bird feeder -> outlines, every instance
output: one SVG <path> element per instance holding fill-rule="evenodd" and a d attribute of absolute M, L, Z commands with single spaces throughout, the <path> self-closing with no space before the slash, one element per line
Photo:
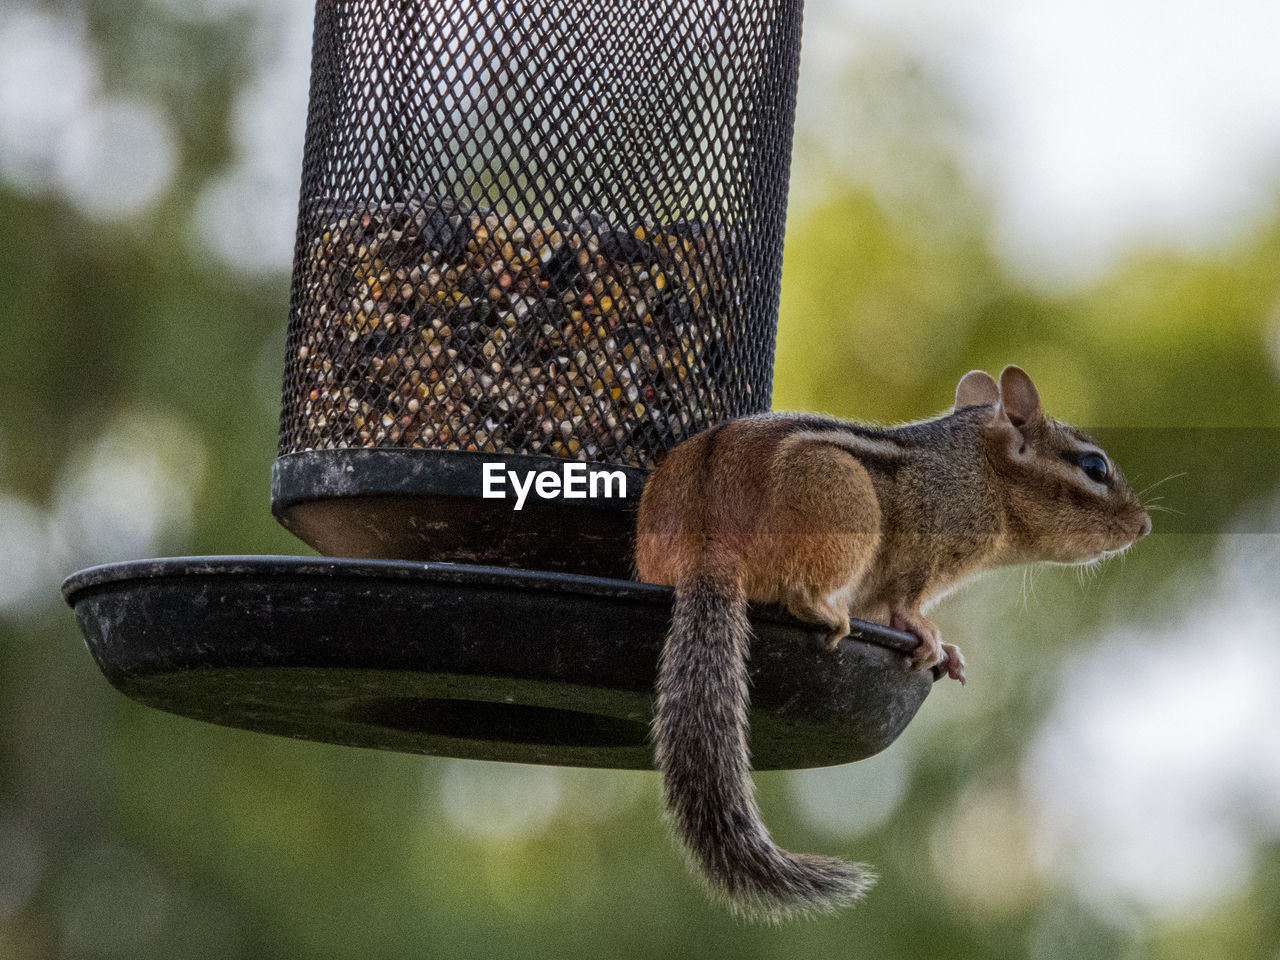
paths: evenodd
<path fill-rule="evenodd" d="M 99 665 L 121 690 L 146 704 L 219 723 L 334 742 L 457 756 L 610 766 L 650 766 L 647 728 L 657 652 L 670 618 L 670 590 L 630 581 L 634 510 L 646 473 L 679 441 L 723 420 L 769 408 L 800 38 L 801 0 L 441 0 L 318 0 L 285 365 L 279 454 L 271 473 L 272 512 L 289 530 L 333 561 L 310 558 L 194 558 L 115 565 L 79 573 L 64 586 Z M 811 766 L 857 759 L 888 745 L 920 706 L 932 678 L 905 669 L 914 638 L 861 624 L 836 656 L 819 650 L 818 632 L 773 611 L 755 611 L 753 744 L 758 766 Z"/>

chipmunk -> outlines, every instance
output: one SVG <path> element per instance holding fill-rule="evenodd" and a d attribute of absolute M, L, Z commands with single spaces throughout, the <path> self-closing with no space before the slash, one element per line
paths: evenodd
<path fill-rule="evenodd" d="M 923 670 L 945 661 L 949 675 L 964 682 L 964 660 L 924 615 L 924 610 L 963 581 L 982 571 L 1028 562 L 1087 563 L 1121 552 L 1151 531 L 1149 515 L 1105 452 L 1082 432 L 1043 413 L 1037 388 L 1023 370 L 1009 365 L 997 381 L 983 371 L 970 371 L 959 381 L 952 413 L 895 427 L 870 427 L 817 416 L 763 414 L 715 425 L 681 444 L 653 471 L 643 491 L 637 523 L 637 573 L 641 580 L 675 586 L 673 621 L 660 658 L 652 736 L 668 818 L 715 897 L 743 916 L 771 921 L 840 907 L 860 898 L 875 878 L 863 866 L 833 858 L 788 853 L 773 842 L 754 802 L 748 747 L 748 601 L 782 604 L 798 618 L 822 624 L 832 649 L 849 633 L 851 616 L 910 632 L 920 639 L 909 667 Z"/>

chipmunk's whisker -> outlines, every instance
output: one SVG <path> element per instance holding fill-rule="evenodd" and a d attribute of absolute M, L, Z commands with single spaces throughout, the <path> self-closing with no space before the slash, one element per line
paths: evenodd
<path fill-rule="evenodd" d="M 1139 500 L 1148 492 L 1165 483 L 1171 480 L 1186 476 L 1188 471 L 1182 471 L 1168 476 L 1147 486 L 1136 494 Z"/>
<path fill-rule="evenodd" d="M 1035 581 L 1036 565 L 1027 565 L 1022 568 L 1022 603 L 1024 612 L 1029 609 L 1029 601 L 1037 599 L 1035 589 Z"/>

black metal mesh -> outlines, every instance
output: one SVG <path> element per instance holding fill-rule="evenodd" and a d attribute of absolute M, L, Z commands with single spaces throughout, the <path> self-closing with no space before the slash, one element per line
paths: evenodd
<path fill-rule="evenodd" d="M 359 446 L 390 446 L 550 455 L 648 467 L 676 442 L 721 419 L 766 409 L 769 401 L 802 0 L 430 0 L 318 0 L 282 415 L 280 453 Z"/>

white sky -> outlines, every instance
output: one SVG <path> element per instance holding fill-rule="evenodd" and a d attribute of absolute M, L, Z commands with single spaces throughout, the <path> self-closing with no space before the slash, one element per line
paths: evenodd
<path fill-rule="evenodd" d="M 1273 691 L 1280 661 L 1276 622 L 1280 609 L 1273 587 L 1280 576 L 1280 536 L 1243 534 L 1223 541 L 1216 591 L 1210 601 L 1151 625 L 1118 628 L 1064 666 L 1058 698 L 1027 759 L 1025 785 L 1035 817 L 1039 856 L 1047 873 L 1065 876 L 1080 898 L 1103 914 L 1124 903 L 1184 921 L 1216 909 L 1247 886 L 1260 850 L 1280 836 L 1280 702 Z"/>
<path fill-rule="evenodd" d="M 960 101 L 968 119 L 963 151 L 971 173 L 995 201 L 1004 254 L 1026 272 L 1052 281 L 1089 280 L 1116 254 L 1135 242 L 1199 246 L 1231 239 L 1273 211 L 1280 189 L 1280 3 L 1270 0 L 978 0 L 810 0 L 806 25 L 806 70 L 847 60 L 859 34 L 878 33 L 893 39 Z M 814 111 L 828 126 L 835 112 Z"/>
<path fill-rule="evenodd" d="M 1233 239 L 1272 211 L 1280 190 L 1280 8 L 1275 0 L 984 0 L 809 0 L 806 16 L 800 132 L 830 139 L 838 157 L 858 141 L 857 123 L 835 98 L 839 84 L 829 82 L 879 40 L 889 40 L 961 103 L 964 118 L 959 146 L 968 170 L 995 203 L 1001 248 L 1009 261 L 1030 277 L 1053 283 L 1091 280 L 1123 250 L 1140 243 L 1201 247 Z M 145 211 L 173 184 L 174 142 L 167 120 L 154 103 L 104 88 L 82 18 L 72 10 L 52 15 L 22 3 L 0 6 L 0 176 L 23 192 L 59 191 L 93 217 L 119 220 Z M 194 227 L 201 246 L 243 270 L 287 270 L 291 256 L 313 5 L 309 0 L 272 0 L 255 5 L 260 15 L 255 72 L 247 81 L 234 117 L 237 158 L 201 195 Z M 162 6 L 191 20 L 216 18 L 245 5 L 241 0 L 163 0 Z M 852 169 L 853 175 L 903 176 L 889 156 L 876 171 Z"/>

